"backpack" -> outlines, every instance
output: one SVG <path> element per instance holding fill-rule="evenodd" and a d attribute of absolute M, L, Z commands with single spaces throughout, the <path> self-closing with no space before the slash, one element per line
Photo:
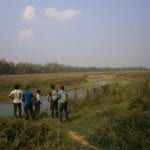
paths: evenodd
<path fill-rule="evenodd" d="M 57 91 L 53 90 L 52 89 L 51 94 L 50 96 L 52 101 L 56 101 L 57 99 Z"/>
<path fill-rule="evenodd" d="M 62 91 L 61 94 L 62 94 L 61 99 L 62 104 L 63 103 L 67 102 L 67 97 L 66 92 Z"/>

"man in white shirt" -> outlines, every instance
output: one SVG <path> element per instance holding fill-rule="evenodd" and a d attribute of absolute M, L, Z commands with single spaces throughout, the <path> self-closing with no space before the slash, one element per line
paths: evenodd
<path fill-rule="evenodd" d="M 21 113 L 22 109 L 21 111 L 22 100 L 21 96 L 22 92 L 19 88 L 21 87 L 19 86 L 21 85 L 17 84 L 14 86 L 14 90 L 9 94 L 9 97 L 13 100 L 14 112 L 14 117 L 17 117 L 17 109 L 18 107 L 19 117 L 21 117 Z"/>

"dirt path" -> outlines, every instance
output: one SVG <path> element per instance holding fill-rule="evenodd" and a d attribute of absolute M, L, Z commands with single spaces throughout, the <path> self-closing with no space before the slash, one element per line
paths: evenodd
<path fill-rule="evenodd" d="M 94 150 L 98 150 L 98 148 L 92 145 L 90 145 L 88 141 L 86 141 L 84 136 L 82 136 L 78 133 L 73 131 L 69 131 L 68 133 L 72 140 L 74 140 L 82 144 L 83 145 L 88 147 L 89 148 L 93 149 Z"/>

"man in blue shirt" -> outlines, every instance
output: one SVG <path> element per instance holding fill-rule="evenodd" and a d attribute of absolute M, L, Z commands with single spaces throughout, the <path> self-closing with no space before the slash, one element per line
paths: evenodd
<path fill-rule="evenodd" d="M 69 117 L 68 116 L 68 93 L 64 90 L 64 86 L 60 86 L 59 89 L 57 96 L 58 96 L 58 105 L 59 119 L 62 123 L 63 120 L 62 119 L 63 110 L 65 114 L 65 118 L 68 122 Z"/>
<path fill-rule="evenodd" d="M 24 109 L 26 116 L 27 121 L 29 118 L 29 111 L 30 113 L 30 117 L 31 115 L 32 119 L 34 119 L 34 115 L 33 108 L 32 99 L 33 95 L 31 91 L 29 91 L 29 87 L 26 87 L 22 94 L 22 100 L 24 104 Z"/>

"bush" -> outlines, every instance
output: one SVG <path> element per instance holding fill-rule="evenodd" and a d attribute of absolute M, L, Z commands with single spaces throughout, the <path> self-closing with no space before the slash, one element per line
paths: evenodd
<path fill-rule="evenodd" d="M 149 117 L 150 113 L 149 112 L 145 113 L 137 112 L 130 112 L 132 113 L 128 113 L 125 115 L 121 115 L 117 117 L 115 117 L 110 121 L 106 123 L 103 127 L 100 127 L 96 129 L 94 129 L 94 132 L 91 136 L 90 134 L 90 139 L 91 143 L 96 144 L 99 148 L 102 147 L 106 149 L 126 149 L 130 150 L 135 149 L 137 150 L 146 149 L 149 147 L 150 141 L 150 136 L 149 138 L 150 132 L 149 130 L 150 126 L 150 121 Z"/>
<path fill-rule="evenodd" d="M 0 131 L 1 129 L 0 136 L 0 143 L 1 147 L 0 148 L 3 149 L 3 148 L 8 149 L 12 148 L 13 149 L 20 149 L 24 148 L 29 149 L 47 144 L 53 149 L 53 148 L 55 149 L 57 145 L 57 135 L 57 131 L 51 128 L 48 123 L 44 122 L 46 123 L 29 122 L 25 120 L 21 119 L 22 120 L 14 120 L 16 119 L 9 120 L 5 119 L 1 119 L 0 122 L 1 122 Z M 54 144 L 55 142 L 56 144 Z"/>
<path fill-rule="evenodd" d="M 97 145 L 97 147 L 107 149 L 124 149 L 131 150 L 135 149 L 137 150 L 148 149 L 148 148 L 150 144 L 150 116 L 150 82 L 150 78 L 148 77 L 143 78 L 143 79 L 136 81 L 133 82 L 129 85 L 122 87 L 118 85 L 109 84 L 103 87 L 102 86 L 102 91 L 100 91 L 101 95 L 105 100 L 109 98 L 109 101 L 114 102 L 114 100 L 117 100 L 115 96 L 119 94 L 119 100 L 121 101 L 126 100 L 125 102 L 129 105 L 125 105 L 123 110 L 121 110 L 115 111 L 114 115 L 111 115 L 111 111 L 114 112 L 108 108 L 108 111 L 105 111 L 101 114 L 110 118 L 100 126 L 93 129 L 93 133 L 89 136 L 89 139 L 91 143 Z"/>
<path fill-rule="evenodd" d="M 133 83 L 132 84 L 132 88 L 131 92 L 132 91 L 130 95 L 132 96 L 130 96 L 131 98 L 129 104 L 129 109 L 133 109 L 148 110 L 150 109 L 150 75 L 149 77 L 145 77 L 145 78 L 140 80 Z"/>
<path fill-rule="evenodd" d="M 92 88 L 88 90 L 87 89 L 87 93 L 85 102 L 85 106 L 94 106 L 98 104 L 101 104 L 101 96 L 102 98 L 101 94 L 101 90 L 98 88 Z"/>

